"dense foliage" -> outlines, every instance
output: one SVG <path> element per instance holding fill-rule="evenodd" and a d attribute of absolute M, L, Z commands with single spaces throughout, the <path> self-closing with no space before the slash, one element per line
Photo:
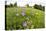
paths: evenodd
<path fill-rule="evenodd" d="M 45 11 L 45 6 L 35 4 L 34 7 L 35 8 L 40 10 Z"/>

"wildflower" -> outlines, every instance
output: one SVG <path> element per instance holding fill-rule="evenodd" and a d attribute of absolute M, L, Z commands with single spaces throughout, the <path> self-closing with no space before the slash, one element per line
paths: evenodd
<path fill-rule="evenodd" d="M 26 27 L 27 26 L 27 22 L 25 21 L 22 23 L 23 27 Z"/>
<path fill-rule="evenodd" d="M 25 13 L 25 8 L 23 8 L 21 15 L 23 16 L 27 15 Z"/>
<path fill-rule="evenodd" d="M 18 12 L 16 15 L 17 16 L 19 16 Z"/>
<path fill-rule="evenodd" d="M 23 7 L 22 12 L 26 12 L 25 7 L 24 9 Z"/>
<path fill-rule="evenodd" d="M 27 21 L 27 23 L 30 27 L 32 25 L 32 21 Z"/>
<path fill-rule="evenodd" d="M 23 12 L 20 14 L 23 16 L 27 15 Z"/>

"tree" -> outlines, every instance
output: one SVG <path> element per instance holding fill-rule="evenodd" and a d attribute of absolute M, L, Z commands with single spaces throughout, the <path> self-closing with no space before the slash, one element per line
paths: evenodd
<path fill-rule="evenodd" d="M 17 7 L 17 2 L 15 2 L 14 6 Z"/>
<path fill-rule="evenodd" d="M 29 7 L 29 4 L 27 4 L 27 7 Z"/>
<path fill-rule="evenodd" d="M 10 3 L 10 7 L 13 7 L 13 5 L 14 4 Z"/>
<path fill-rule="evenodd" d="M 45 6 L 43 6 L 43 11 L 45 11 Z"/>
<path fill-rule="evenodd" d="M 40 9 L 38 10 L 46 11 L 44 9 L 45 7 L 44 6 L 35 4 L 34 7 L 36 9 Z"/>

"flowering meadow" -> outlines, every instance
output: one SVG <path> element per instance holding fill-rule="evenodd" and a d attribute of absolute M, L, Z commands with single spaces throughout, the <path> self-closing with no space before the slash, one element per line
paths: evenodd
<path fill-rule="evenodd" d="M 42 28 L 46 27 L 45 26 L 45 25 L 44 22 L 45 24 L 44 18 L 44 14 L 45 16 L 44 11 L 32 8 L 21 8 L 17 7 L 19 8 L 12 7 L 10 8 L 6 8 L 6 29 L 9 30 L 16 30 L 29 29 L 34 29 L 39 28 L 37 29 Z"/>

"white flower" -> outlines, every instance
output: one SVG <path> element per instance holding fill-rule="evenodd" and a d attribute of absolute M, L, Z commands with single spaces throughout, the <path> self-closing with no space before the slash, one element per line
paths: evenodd
<path fill-rule="evenodd" d="M 19 16 L 18 12 L 16 15 L 17 16 Z"/>
<path fill-rule="evenodd" d="M 27 15 L 23 12 L 20 14 L 23 16 Z"/>

